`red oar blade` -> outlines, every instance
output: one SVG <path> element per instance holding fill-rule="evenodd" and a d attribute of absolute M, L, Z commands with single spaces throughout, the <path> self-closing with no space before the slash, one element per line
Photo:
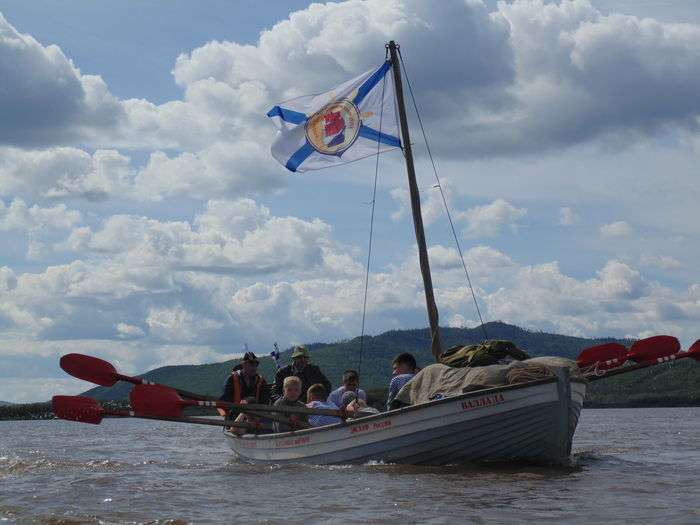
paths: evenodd
<path fill-rule="evenodd" d="M 599 369 L 608 369 L 620 366 L 626 362 L 627 358 L 627 348 L 623 345 L 619 343 L 606 343 L 584 349 L 578 357 L 577 362 L 580 369 L 583 369 L 595 366 Z"/>
<path fill-rule="evenodd" d="M 130 394 L 130 401 L 132 408 L 137 415 L 153 415 L 163 417 L 178 417 L 182 415 L 182 408 L 186 403 L 177 393 L 175 389 L 166 386 L 158 385 L 136 385 L 132 390 Z"/>
<path fill-rule="evenodd" d="M 60 366 L 65 372 L 74 377 L 103 386 L 108 387 L 114 385 L 118 379 L 117 371 L 111 363 L 95 357 L 74 353 L 61 356 L 60 362 Z"/>
<path fill-rule="evenodd" d="M 52 405 L 54 413 L 58 418 L 68 420 L 93 424 L 99 424 L 102 419 L 102 410 L 96 400 L 90 398 L 75 396 L 66 396 L 58 395 L 52 397 Z"/>
<path fill-rule="evenodd" d="M 631 347 L 628 353 L 628 358 L 637 362 L 641 362 L 653 360 L 675 354 L 679 352 L 681 348 L 679 340 L 676 337 L 663 335 L 646 338 L 636 341 Z"/>
<path fill-rule="evenodd" d="M 699 339 L 693 343 L 688 349 L 687 352 L 688 356 L 698 361 L 700 361 L 700 339 Z"/>

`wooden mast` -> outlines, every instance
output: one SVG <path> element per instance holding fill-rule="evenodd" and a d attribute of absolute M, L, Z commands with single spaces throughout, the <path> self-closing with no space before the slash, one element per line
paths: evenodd
<path fill-rule="evenodd" d="M 439 331 L 439 316 L 434 297 L 431 275 L 422 218 L 419 191 L 417 185 L 408 126 L 403 95 L 401 75 L 396 43 L 392 40 L 388 45 L 391 59 L 401 130 L 402 145 L 406 163 L 412 212 L 416 237 L 419 253 L 419 262 L 424 284 L 427 310 L 430 324 L 432 352 L 437 362 L 441 353 L 441 347 Z"/>

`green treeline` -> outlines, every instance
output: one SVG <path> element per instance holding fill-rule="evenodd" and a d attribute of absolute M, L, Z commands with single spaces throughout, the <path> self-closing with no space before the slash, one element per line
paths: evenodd
<path fill-rule="evenodd" d="M 360 338 L 329 344 L 320 343 L 308 345 L 312 357 L 311 362 L 320 366 L 335 387 L 339 384 L 344 370 L 348 368 L 360 369 L 362 387 L 369 392 L 374 405 L 381 405 L 391 376 L 391 359 L 400 352 L 412 352 L 422 367 L 433 362 L 427 329 L 391 331 L 364 339 L 360 353 Z M 658 366 L 594 382 L 589 385 L 586 406 L 653 406 L 700 405 L 700 363 L 688 359 L 676 363 Z M 629 346 L 632 341 L 608 338 L 592 339 L 529 331 L 499 321 L 484 325 L 489 339 L 508 339 L 533 356 L 555 355 L 575 359 L 583 348 L 601 343 L 617 341 Z M 162 367 L 143 374 L 149 380 L 186 390 L 214 396 L 220 395 L 224 383 L 237 361 L 219 363 Z M 481 342 L 485 337 L 480 327 L 475 329 L 453 328 L 440 328 L 444 349 L 457 344 L 472 344 Z M 0 407 L 0 419 L 20 419 L 51 416 L 49 404 L 35 403 L 28 405 L 13 405 Z M 101 400 L 120 400 L 122 404 L 127 400 L 131 385 L 121 382 L 110 388 L 94 387 L 83 394 Z M 252 349 L 261 359 L 260 371 L 270 383 L 274 378 L 275 366 L 266 349 Z M 289 352 L 284 352 L 281 359 L 284 365 L 290 361 Z"/>

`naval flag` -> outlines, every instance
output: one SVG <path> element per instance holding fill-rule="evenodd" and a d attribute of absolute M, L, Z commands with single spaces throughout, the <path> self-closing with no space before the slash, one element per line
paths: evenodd
<path fill-rule="evenodd" d="M 304 96 L 281 103 L 267 113 L 278 129 L 278 135 L 271 149 L 272 156 L 292 172 L 319 169 L 350 162 L 401 146 L 399 135 L 399 128 L 395 106 L 394 87 L 390 61 L 382 65 L 319 95 Z"/>

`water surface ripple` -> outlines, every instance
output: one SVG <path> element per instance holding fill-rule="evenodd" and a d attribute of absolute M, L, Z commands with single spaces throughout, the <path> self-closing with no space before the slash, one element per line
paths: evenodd
<path fill-rule="evenodd" d="M 99 427 L 62 421 L 0 422 L 0 523 L 98 524 L 123 523 L 175 524 L 186 523 L 308 523 L 331 522 L 358 523 L 582 523 L 629 523 L 700 524 L 698 469 L 700 465 L 700 408 L 679 408 L 584 410 L 574 442 L 574 467 L 560 469 L 518 465 L 424 467 L 377 464 L 358 466 L 259 466 L 236 462 L 217 429 L 139 420 L 105 420 Z"/>

